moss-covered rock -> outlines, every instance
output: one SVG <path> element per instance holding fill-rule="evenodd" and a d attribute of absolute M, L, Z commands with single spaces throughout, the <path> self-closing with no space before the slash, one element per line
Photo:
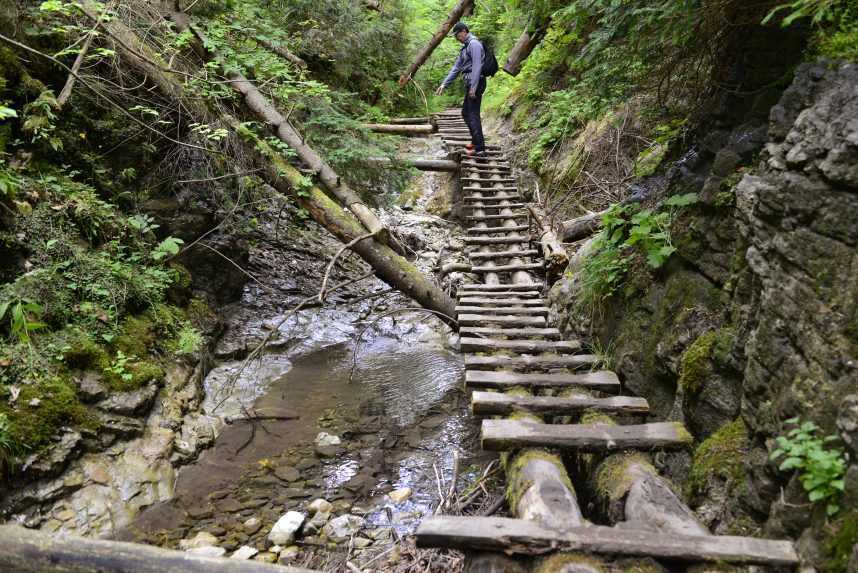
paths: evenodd
<path fill-rule="evenodd" d="M 850 561 L 853 557 L 858 546 L 858 509 L 852 509 L 836 519 L 829 527 L 829 535 L 823 546 L 828 557 L 823 570 L 833 573 L 846 573 L 849 568 Z"/>
<path fill-rule="evenodd" d="M 727 485 L 731 489 L 742 483 L 745 478 L 744 463 L 749 447 L 747 428 L 742 420 L 739 418 L 727 424 L 701 443 L 696 449 L 693 456 L 691 470 L 688 482 L 688 488 L 693 495 L 703 492 L 709 483 L 713 480 L 719 480 Z"/>

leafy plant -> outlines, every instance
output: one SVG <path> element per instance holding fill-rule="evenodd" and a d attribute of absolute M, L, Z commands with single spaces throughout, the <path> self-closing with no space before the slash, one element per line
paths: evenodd
<path fill-rule="evenodd" d="M 788 432 L 786 436 L 779 436 L 776 440 L 778 448 L 769 455 L 772 460 L 783 458 L 779 466 L 781 471 L 794 470 L 799 471 L 799 478 L 812 503 L 825 503 L 827 515 L 832 516 L 838 512 L 840 507 L 837 501 L 845 487 L 844 480 L 846 469 L 846 459 L 843 449 L 826 446 L 840 439 L 834 435 L 823 437 L 818 436 L 820 428 L 811 421 L 801 423 L 799 418 L 792 418 L 786 423 L 798 426 Z"/>
<path fill-rule="evenodd" d="M 179 253 L 181 245 L 185 243 L 182 239 L 170 236 L 166 238 L 156 246 L 152 253 L 152 258 L 157 261 L 163 260 L 168 257 L 174 256 Z"/>
<path fill-rule="evenodd" d="M 117 353 L 116 358 L 112 361 L 110 365 L 105 367 L 105 371 L 119 377 L 122 381 L 129 382 L 133 380 L 133 374 L 126 369 L 126 366 L 128 362 L 133 360 L 136 357 L 130 356 L 126 356 L 120 349 Z"/>
<path fill-rule="evenodd" d="M 15 440 L 12 434 L 10 421 L 5 413 L 0 413 L 0 472 L 6 467 L 11 467 L 15 458 L 24 450 L 24 447 Z"/>
<path fill-rule="evenodd" d="M 43 312 L 43 307 L 28 299 L 19 299 L 11 301 L 5 301 L 0 304 L 0 322 L 8 315 L 8 319 L 10 334 L 13 338 L 17 338 L 21 342 L 26 343 L 30 341 L 30 333 L 47 326 L 39 320 Z"/>
<path fill-rule="evenodd" d="M 0 105 L 0 121 L 10 118 L 17 118 L 18 116 L 16 110 L 2 105 Z"/>
<path fill-rule="evenodd" d="M 797 20 L 804 18 L 810 18 L 813 25 L 821 25 L 837 21 L 848 3 L 841 0 L 792 0 L 794 1 L 781 4 L 772 9 L 763 20 L 762 24 L 768 24 L 779 14 L 787 12 L 780 24 L 784 27 L 788 27 Z"/>

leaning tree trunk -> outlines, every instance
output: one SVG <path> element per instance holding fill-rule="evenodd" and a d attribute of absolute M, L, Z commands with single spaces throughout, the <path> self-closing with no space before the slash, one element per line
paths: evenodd
<path fill-rule="evenodd" d="M 436 47 L 441 43 L 455 23 L 459 21 L 473 6 L 474 0 L 460 0 L 449 14 L 447 19 L 440 25 L 438 29 L 426 45 L 418 54 L 406 72 L 402 74 L 399 80 L 400 87 L 408 83 L 417 71 L 426 61 L 430 56 Z"/>
<path fill-rule="evenodd" d="M 349 242 L 367 234 L 360 224 L 316 186 L 304 189 L 306 178 L 282 157 L 257 138 L 248 138 L 249 132 L 237 133 L 247 156 L 254 159 L 266 182 L 279 191 L 294 197 L 298 203 L 308 211 L 313 219 L 342 241 Z M 373 236 L 353 244 L 352 249 L 372 267 L 379 278 L 401 291 L 424 307 L 448 317 L 454 316 L 454 301 L 409 262 Z M 166 96 L 176 100 L 192 116 L 199 120 L 214 116 L 224 120 L 234 131 L 238 126 L 237 122 L 219 110 L 211 111 L 198 99 L 186 98 L 182 87 L 165 63 L 130 29 L 116 19 L 101 24 L 109 36 L 119 44 L 122 57 L 157 87 Z M 89 0 L 82 0 L 81 5 L 86 14 L 97 17 L 97 12 Z"/>
<path fill-rule="evenodd" d="M 543 37 L 548 27 L 547 21 L 543 25 L 524 31 L 519 38 L 509 53 L 505 64 L 502 70 L 513 76 L 517 76 L 521 69 L 523 63 Z"/>

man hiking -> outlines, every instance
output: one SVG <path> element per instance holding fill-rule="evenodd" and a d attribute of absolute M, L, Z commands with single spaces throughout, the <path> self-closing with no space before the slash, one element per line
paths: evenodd
<path fill-rule="evenodd" d="M 471 143 L 466 150 L 466 154 L 481 157 L 485 157 L 485 145 L 480 116 L 481 99 L 486 87 L 486 77 L 482 74 L 485 57 L 485 50 L 483 45 L 462 21 L 454 25 L 451 33 L 463 46 L 450 71 L 436 91 L 436 95 L 441 95 L 446 87 L 452 84 L 461 72 L 465 85 L 465 95 L 462 110 L 462 116 L 468 127 L 471 137 Z"/>

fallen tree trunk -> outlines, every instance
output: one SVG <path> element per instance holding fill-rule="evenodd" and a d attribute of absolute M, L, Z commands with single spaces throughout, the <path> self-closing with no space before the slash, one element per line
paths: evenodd
<path fill-rule="evenodd" d="M 431 124 L 364 124 L 363 127 L 373 132 L 396 135 L 413 136 L 421 136 L 431 134 L 435 132 L 435 126 Z"/>
<path fill-rule="evenodd" d="M 0 570 L 19 573 L 123 573 L 131 571 L 138 573 L 163 573 L 167 572 L 190 573 L 313 573 L 307 569 L 266 564 L 259 562 L 197 556 L 184 552 L 159 548 L 147 545 L 113 541 L 91 539 L 74 536 L 50 534 L 17 526 L 5 525 L 0 527 Z"/>
<path fill-rule="evenodd" d="M 607 213 L 607 209 L 603 211 L 592 213 L 570 220 L 561 223 L 561 233 L 563 242 L 574 242 L 590 236 L 596 232 L 601 226 L 602 217 Z"/>
<path fill-rule="evenodd" d="M 294 197 L 296 201 L 309 212 L 312 218 L 339 239 L 347 243 L 365 234 L 365 229 L 317 186 L 306 186 L 307 178 L 263 141 L 241 127 L 239 123 L 219 110 L 212 112 L 198 99 L 186 98 L 181 84 L 164 69 L 168 69 L 156 54 L 131 30 L 116 18 L 102 24 L 108 33 L 118 41 L 123 58 L 156 86 L 165 95 L 179 102 L 197 120 L 215 117 L 222 120 L 239 135 L 239 142 L 244 143 L 243 152 L 249 157 L 254 158 L 266 182 L 279 191 Z M 392 287 L 396 288 L 426 308 L 449 317 L 454 315 L 455 302 L 409 262 L 385 244 L 374 239 L 356 243 L 352 249 L 370 265 L 379 277 Z M 89 0 L 81 0 L 84 11 L 93 9 Z"/>
<path fill-rule="evenodd" d="M 422 124 L 433 123 L 429 117 L 405 117 L 401 118 L 391 118 L 388 123 L 400 125 L 415 124 Z"/>
<path fill-rule="evenodd" d="M 503 69 L 507 73 L 516 77 L 521 70 L 523 63 L 543 37 L 547 29 L 547 24 L 532 31 L 525 30 L 521 35 L 509 53 Z"/>
<path fill-rule="evenodd" d="M 569 258 L 564 246 L 558 239 L 554 230 L 541 210 L 533 205 L 529 205 L 528 208 L 533 218 L 540 230 L 540 243 L 542 247 L 545 264 L 547 281 L 551 283 L 563 274 L 569 263 Z"/>
<path fill-rule="evenodd" d="M 459 168 L 459 163 L 452 160 L 411 158 L 403 157 L 392 160 L 386 157 L 374 157 L 367 160 L 372 164 L 382 166 L 392 166 L 394 162 L 423 171 L 456 172 Z"/>
<path fill-rule="evenodd" d="M 301 58 L 293 53 L 287 48 L 285 46 L 274 44 L 266 40 L 264 40 L 254 36 L 253 39 L 270 51 L 280 56 L 298 66 L 301 68 L 307 68 L 307 63 Z"/>
<path fill-rule="evenodd" d="M 449 14 L 447 19 L 442 23 L 426 45 L 418 54 L 405 73 L 403 73 L 399 80 L 400 88 L 408 83 L 417 71 L 426 61 L 435 49 L 447 35 L 455 23 L 459 21 L 472 7 L 474 0 L 460 0 Z"/>

